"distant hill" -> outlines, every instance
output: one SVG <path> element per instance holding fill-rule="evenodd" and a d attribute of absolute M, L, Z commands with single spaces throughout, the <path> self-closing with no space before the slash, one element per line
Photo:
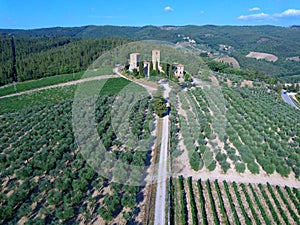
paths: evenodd
<path fill-rule="evenodd" d="M 78 38 L 94 38 L 111 37 L 128 38 L 140 40 L 151 39 L 175 42 L 181 40 L 177 35 L 183 34 L 191 37 L 200 43 L 204 43 L 212 45 L 221 43 L 235 47 L 242 46 L 256 45 L 259 40 L 263 38 L 266 42 L 278 45 L 280 41 L 285 41 L 287 44 L 294 41 L 299 43 L 300 26 L 295 25 L 291 27 L 265 26 L 215 26 L 213 25 L 197 26 L 190 25 L 186 26 L 148 26 L 140 27 L 118 26 L 110 26 L 94 26 L 72 27 L 59 27 L 35 29 L 30 30 L 14 29 L 0 29 L 0 34 L 13 34 L 18 36 L 31 37 L 55 37 L 60 36 Z"/>
<path fill-rule="evenodd" d="M 161 40 L 175 43 L 183 40 L 183 37 L 189 37 L 194 40 L 200 45 L 206 46 L 213 51 L 219 53 L 227 55 L 236 58 L 242 68 L 252 70 L 259 70 L 270 76 L 282 77 L 300 74 L 300 67 L 299 62 L 285 59 L 287 58 L 300 56 L 300 26 L 285 27 L 271 26 L 216 26 L 212 25 L 198 26 L 188 25 L 190 26 L 150 26 L 138 27 L 116 26 L 96 26 L 68 27 L 64 28 L 60 27 L 46 28 L 29 30 L 7 29 L 0 29 L 0 35 L 4 35 L 13 34 L 17 36 L 21 36 L 30 38 L 43 37 L 65 37 L 86 39 L 87 38 L 97 38 L 114 37 L 138 40 Z M 258 60 L 245 57 L 251 52 L 259 52 L 272 54 L 278 57 L 278 61 L 274 62 L 269 62 L 262 60 Z M 230 51 L 225 52 L 220 49 L 220 45 L 230 46 Z"/>

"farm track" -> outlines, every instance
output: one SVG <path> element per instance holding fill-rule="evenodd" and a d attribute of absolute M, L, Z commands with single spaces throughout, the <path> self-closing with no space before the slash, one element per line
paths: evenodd
<path fill-rule="evenodd" d="M 0 97 L 0 99 L 17 96 L 25 94 L 29 94 L 30 93 L 44 90 L 54 88 L 67 86 L 74 85 L 81 83 L 92 81 L 107 79 L 112 78 L 117 78 L 120 76 L 116 75 L 101 75 L 103 76 L 91 77 L 82 79 L 68 82 L 52 85 L 47 86 L 39 88 L 29 90 L 12 94 L 7 95 L 3 96 Z"/>
<path fill-rule="evenodd" d="M 158 168 L 157 183 L 157 187 L 155 205 L 155 209 L 154 224 L 160 224 L 162 225 L 166 223 L 166 214 L 165 209 L 167 197 L 167 183 L 168 169 L 167 171 L 168 165 L 168 154 L 169 132 L 169 115 L 168 115 L 163 118 L 162 134 L 161 145 L 159 163 Z M 166 100 L 169 96 L 170 89 L 168 85 L 165 85 L 164 97 Z"/>
<path fill-rule="evenodd" d="M 191 169 L 189 165 L 185 165 L 185 166 L 182 171 L 178 173 L 178 177 L 179 176 L 181 175 L 186 178 L 190 176 L 192 176 L 196 181 L 197 179 L 206 180 L 210 179 L 212 180 L 216 179 L 220 181 L 235 182 L 239 183 L 264 184 L 270 183 L 272 185 L 277 185 L 282 187 L 287 186 L 291 187 L 300 188 L 300 182 L 294 178 L 293 177 L 287 178 L 285 178 L 276 173 L 277 174 L 269 175 L 269 176 L 262 174 L 254 175 L 249 172 L 249 173 L 240 174 L 232 170 L 229 170 L 226 174 L 219 171 L 215 170 L 211 172 L 205 169 L 198 171 L 197 172 Z"/>
<path fill-rule="evenodd" d="M 135 80 L 128 78 L 130 77 L 125 76 L 118 71 L 118 68 L 116 68 L 113 70 L 118 76 L 130 81 L 139 85 L 143 87 L 150 93 L 152 93 L 156 91 L 157 90 L 157 86 L 150 85 L 148 82 L 144 82 L 140 80 Z"/>

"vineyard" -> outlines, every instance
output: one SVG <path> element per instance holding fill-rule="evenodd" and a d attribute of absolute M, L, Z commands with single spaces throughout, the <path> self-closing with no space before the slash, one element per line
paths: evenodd
<path fill-rule="evenodd" d="M 267 89 L 255 88 L 226 87 L 220 88 L 216 88 L 208 86 L 204 86 L 195 90 L 186 92 L 182 92 L 178 94 L 180 131 L 183 138 L 183 143 L 188 155 L 191 168 L 196 171 L 205 168 L 213 172 L 218 167 L 225 173 L 229 170 L 233 170 L 239 173 L 243 173 L 247 170 L 254 174 L 264 173 L 269 175 L 277 173 L 284 177 L 293 176 L 299 179 L 300 173 L 300 137 L 299 139 L 300 127 L 296 125 L 300 123 L 300 115 L 298 111 L 290 107 L 278 98 L 273 92 L 269 92 Z"/>
<path fill-rule="evenodd" d="M 171 201 L 170 205 L 171 219 L 172 223 L 181 225 L 188 224 L 250 224 L 300 224 L 300 202 L 299 189 L 294 188 L 266 185 L 261 185 L 230 183 L 225 181 L 221 182 L 217 180 L 212 181 L 192 180 L 191 176 L 186 179 L 181 176 L 180 177 L 171 179 Z"/>
<path fill-rule="evenodd" d="M 72 110 L 73 98 L 76 86 L 53 89 L 21 97 L 27 101 L 27 105 L 18 106 L 19 98 L 13 98 L 16 102 L 15 108 L 11 107 L 7 113 L 2 112 L 0 126 L 1 133 L 0 140 L 0 172 L 1 182 L 0 205 L 0 224 L 58 224 L 101 223 L 114 221 L 122 224 L 126 221 L 136 221 L 143 208 L 142 200 L 145 193 L 143 187 L 121 184 L 125 181 L 136 183 L 142 182 L 145 176 L 145 171 L 138 169 L 149 164 L 149 151 L 151 154 L 151 132 L 154 128 L 153 103 L 152 99 L 148 97 L 138 100 L 134 105 L 124 104 L 122 96 L 117 99 L 116 95 L 130 82 L 120 78 L 107 80 L 98 97 L 95 106 L 95 119 L 97 132 L 102 144 L 95 142 L 89 144 L 90 149 L 82 152 L 75 139 L 72 124 Z M 111 115 L 115 111 L 122 112 L 129 111 L 129 121 L 131 131 L 119 129 L 116 134 Z M 86 157 L 98 159 L 106 170 L 105 176 L 96 172 L 94 166 Z M 134 98 L 134 92 L 126 92 L 126 98 Z M 8 99 L 1 99 L 0 104 L 7 104 Z M 58 95 L 65 93 L 59 100 L 53 100 Z M 109 155 L 109 159 L 103 159 L 104 155 Z M 135 165 L 137 169 L 129 169 Z M 141 87 L 135 85 L 132 89 Z M 45 98 L 45 102 L 38 102 Z M 125 140 L 132 140 L 125 144 Z M 122 119 L 119 113 L 119 118 L 114 119 Z"/>

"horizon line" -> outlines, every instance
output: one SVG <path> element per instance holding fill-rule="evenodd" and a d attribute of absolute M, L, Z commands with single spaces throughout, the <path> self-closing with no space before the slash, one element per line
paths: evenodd
<path fill-rule="evenodd" d="M 229 25 L 231 24 L 226 25 L 208 24 L 198 25 L 194 24 L 178 25 L 150 25 L 152 24 L 144 25 L 112 25 L 110 24 L 102 25 L 88 24 L 90 25 L 62 26 L 47 26 L 43 27 L 27 28 L 2 28 L 0 27 L 1 30 L 34 30 L 43 29 L 62 28 L 72 28 L 89 27 L 93 27 L 91 26 L 98 27 L 131 27 L 135 28 L 154 27 L 184 27 L 191 26 L 202 27 L 207 26 L 224 27 L 228 26 L 233 27 L 255 27 L 270 26 L 277 27 L 288 28 L 298 26 L 300 26 L 300 25 L 296 25 L 296 24 L 284 26 L 282 25 L 264 24 L 258 25 L 253 24 L 235 25 Z"/>

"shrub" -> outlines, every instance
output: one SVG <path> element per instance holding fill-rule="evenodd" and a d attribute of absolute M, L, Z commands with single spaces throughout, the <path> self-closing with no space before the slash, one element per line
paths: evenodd
<path fill-rule="evenodd" d="M 289 175 L 291 170 L 289 166 L 288 168 L 285 164 L 278 164 L 276 167 L 276 171 L 281 175 L 285 177 L 289 177 L 287 176 Z"/>
<path fill-rule="evenodd" d="M 247 166 L 249 170 L 252 174 L 259 174 L 260 171 L 259 168 L 258 164 L 254 162 L 247 164 Z"/>
<path fill-rule="evenodd" d="M 201 170 L 203 166 L 203 162 L 198 152 L 194 151 L 192 154 L 191 158 L 190 159 L 190 164 L 192 169 L 196 171 L 200 170 L 200 168 Z"/>
<path fill-rule="evenodd" d="M 273 174 L 276 168 L 273 164 L 269 163 L 270 164 L 262 165 L 262 166 L 264 170 L 265 170 L 267 174 Z"/>
<path fill-rule="evenodd" d="M 246 168 L 244 163 L 238 162 L 236 163 L 235 164 L 235 170 L 239 173 L 244 173 L 245 172 L 245 168 Z"/>
<path fill-rule="evenodd" d="M 207 167 L 210 171 L 211 171 L 215 170 L 216 166 L 216 161 L 214 160 L 213 159 Z"/>

